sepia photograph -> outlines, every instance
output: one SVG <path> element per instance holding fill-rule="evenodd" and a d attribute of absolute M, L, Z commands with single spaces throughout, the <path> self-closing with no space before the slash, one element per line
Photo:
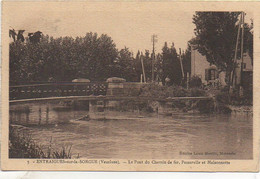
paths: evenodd
<path fill-rule="evenodd" d="M 106 165 L 164 165 L 171 164 L 192 166 L 197 164 L 214 165 L 230 165 L 231 160 L 254 160 L 253 79 L 254 55 L 254 13 L 249 10 L 218 10 L 195 8 L 186 9 L 180 4 L 161 8 L 150 3 L 76 3 L 71 6 L 66 5 L 66 2 L 45 2 L 48 7 L 43 7 L 44 3 L 26 2 L 9 2 L 3 5 L 6 7 L 5 35 L 5 44 L 8 48 L 6 73 L 8 77 L 7 96 L 8 119 L 6 125 L 7 160 L 18 159 L 25 159 L 24 164 L 49 164 Z"/>

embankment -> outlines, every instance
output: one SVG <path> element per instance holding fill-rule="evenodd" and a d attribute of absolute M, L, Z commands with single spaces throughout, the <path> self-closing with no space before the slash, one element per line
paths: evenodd
<path fill-rule="evenodd" d="M 51 140 L 49 146 L 42 146 L 38 144 L 34 141 L 30 132 L 26 131 L 26 128 L 22 127 L 23 126 L 10 125 L 9 130 L 9 158 L 51 158 L 70 159 L 71 157 L 71 145 L 68 149 L 68 147 L 64 147 L 63 146 L 61 150 L 53 150 L 52 145 Z"/>

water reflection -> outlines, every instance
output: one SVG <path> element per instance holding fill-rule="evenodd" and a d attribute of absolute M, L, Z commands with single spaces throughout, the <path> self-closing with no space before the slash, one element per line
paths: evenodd
<path fill-rule="evenodd" d="M 88 110 L 83 108 L 79 110 L 70 110 L 67 108 L 64 110 L 55 104 L 48 104 L 44 105 L 36 104 L 25 106 L 10 106 L 10 123 L 26 126 L 28 130 L 32 133 L 34 139 L 42 145 L 48 145 L 51 138 L 53 142 L 53 147 L 59 148 L 64 145 L 72 145 L 72 151 L 75 157 L 79 153 L 81 157 L 94 158 L 127 158 L 131 159 L 144 158 L 156 159 L 179 158 L 183 158 L 226 159 L 252 159 L 253 134 L 252 129 L 252 113 L 247 113 L 239 112 L 228 115 L 205 114 L 192 114 L 188 113 L 180 114 L 174 114 L 171 116 L 151 115 L 148 117 L 139 117 L 128 119 L 117 119 L 91 120 L 86 121 L 76 120 L 88 114 Z M 114 113 L 115 117 L 123 114 L 121 113 Z M 184 155 L 180 153 L 192 153 L 192 155 Z M 226 155 L 219 155 L 220 151 Z"/>

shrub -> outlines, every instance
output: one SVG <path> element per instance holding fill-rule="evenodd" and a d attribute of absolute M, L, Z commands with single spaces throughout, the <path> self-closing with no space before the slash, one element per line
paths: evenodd
<path fill-rule="evenodd" d="M 9 131 L 9 157 L 12 158 L 55 158 L 70 159 L 71 157 L 71 145 L 69 148 L 63 147 L 62 148 L 62 149 L 58 151 L 54 151 L 51 146 L 51 141 L 49 146 L 48 147 L 47 151 L 44 151 L 42 146 L 39 145 L 34 142 L 30 133 L 26 133 L 23 131 L 19 131 L 14 128 L 15 127 L 10 126 Z"/>
<path fill-rule="evenodd" d="M 186 97 L 191 96 L 189 97 L 205 96 L 206 94 L 204 90 L 197 88 L 186 89 L 180 86 L 162 86 L 154 84 L 147 84 L 141 88 L 141 91 L 140 96 L 149 96 L 154 98 L 158 98 L 177 97 Z"/>
<path fill-rule="evenodd" d="M 224 92 L 220 91 L 222 92 L 217 93 L 215 96 L 217 102 L 220 103 L 229 104 L 230 102 L 230 94 L 229 96 L 228 92 Z"/>
<path fill-rule="evenodd" d="M 161 98 L 174 97 L 187 96 L 187 92 L 184 88 L 176 86 L 162 86 L 155 84 L 147 84 L 141 88 L 141 92 L 140 96 L 150 96 L 156 98 Z"/>
<path fill-rule="evenodd" d="M 192 88 L 196 87 L 194 88 L 198 88 L 202 86 L 202 82 L 200 77 L 196 76 L 193 76 L 190 81 L 189 84 L 190 87 Z"/>
<path fill-rule="evenodd" d="M 238 105 L 252 105 L 253 99 L 252 91 L 248 90 L 246 90 L 244 91 L 242 97 L 240 94 L 239 96 L 239 91 L 237 89 L 233 89 L 233 92 L 231 93 L 226 89 L 222 89 L 221 92 L 220 92 L 215 95 L 216 99 L 217 102 L 225 104 Z"/>
<path fill-rule="evenodd" d="M 206 94 L 207 93 L 203 90 L 198 88 L 191 88 L 189 91 L 190 96 L 194 97 L 205 96 Z"/>
<path fill-rule="evenodd" d="M 214 110 L 214 104 L 211 100 L 209 101 L 205 101 L 201 100 L 203 101 L 198 101 L 196 104 L 196 108 L 198 108 L 199 112 L 204 113 L 212 113 Z"/>

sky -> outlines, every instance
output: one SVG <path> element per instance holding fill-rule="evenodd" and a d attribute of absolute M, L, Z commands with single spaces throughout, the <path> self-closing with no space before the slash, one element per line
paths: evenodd
<path fill-rule="evenodd" d="M 192 21 L 192 17 L 196 10 L 185 8 L 180 4 L 150 3 L 142 3 L 138 4 L 134 3 L 124 3 L 120 2 L 114 3 L 103 3 L 99 2 L 93 3 L 76 3 L 70 4 L 53 2 L 48 4 L 27 2 L 18 4 L 14 3 L 9 3 L 8 19 L 9 27 L 13 28 L 17 30 L 21 29 L 25 30 L 25 35 L 30 32 L 34 32 L 39 30 L 46 34 L 53 37 L 68 36 L 76 37 L 77 36 L 83 36 L 88 32 L 97 32 L 98 35 L 107 34 L 113 39 L 118 49 L 126 47 L 135 53 L 139 50 L 141 51 L 148 50 L 152 50 L 151 35 L 156 34 L 158 38 L 158 41 L 155 46 L 156 52 L 161 52 L 164 42 L 168 42 L 169 47 L 173 41 L 176 49 L 186 49 L 188 41 L 195 36 L 193 31 L 195 27 Z"/>

